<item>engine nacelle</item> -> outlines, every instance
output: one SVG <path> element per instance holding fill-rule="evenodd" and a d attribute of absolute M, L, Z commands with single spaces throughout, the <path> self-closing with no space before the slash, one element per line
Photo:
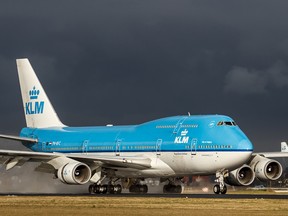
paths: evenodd
<path fill-rule="evenodd" d="M 243 166 L 237 169 L 230 172 L 228 177 L 225 178 L 225 182 L 230 185 L 235 186 L 247 186 L 251 184 L 254 180 L 255 178 L 255 174 L 251 167 L 247 165 L 243 165 Z"/>
<path fill-rule="evenodd" d="M 78 162 L 71 162 L 73 163 L 68 163 L 60 168 L 59 170 L 58 168 L 57 176 L 63 183 L 70 184 L 84 184 L 88 182 L 90 180 L 91 176 L 91 170 L 88 165 Z"/>
<path fill-rule="evenodd" d="M 250 164 L 254 171 L 257 178 L 262 181 L 273 180 L 277 180 L 282 174 L 283 169 L 280 163 L 274 160 L 270 159 L 258 155 L 254 157 Z"/>

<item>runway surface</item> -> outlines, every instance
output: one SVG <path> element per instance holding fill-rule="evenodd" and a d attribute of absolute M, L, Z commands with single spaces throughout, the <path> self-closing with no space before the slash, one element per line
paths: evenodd
<path fill-rule="evenodd" d="M 196 198 L 227 199 L 287 199 L 288 201 L 288 195 L 279 194 L 227 194 L 223 195 L 207 194 L 135 194 L 131 193 L 113 194 L 80 194 L 76 194 L 60 193 L 54 194 L 44 193 L 46 194 L 40 193 L 0 193 L 0 196 L 74 196 L 79 197 L 83 196 L 88 197 L 120 197 L 118 198 L 125 197 L 137 197 L 158 198 L 156 197 L 163 198 Z"/>

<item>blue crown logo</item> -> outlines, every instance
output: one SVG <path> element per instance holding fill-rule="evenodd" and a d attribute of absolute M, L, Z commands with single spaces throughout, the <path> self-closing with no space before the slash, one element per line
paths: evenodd
<path fill-rule="evenodd" d="M 188 130 L 186 129 L 182 131 L 181 132 L 181 136 L 186 136 L 188 132 Z"/>
<path fill-rule="evenodd" d="M 36 90 L 35 85 L 32 90 L 29 91 L 29 95 L 31 100 L 36 99 L 37 99 L 40 92 L 39 90 Z"/>

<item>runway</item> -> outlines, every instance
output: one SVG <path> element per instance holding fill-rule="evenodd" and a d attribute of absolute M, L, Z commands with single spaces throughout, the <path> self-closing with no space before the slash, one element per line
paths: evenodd
<path fill-rule="evenodd" d="M 54 194 L 50 193 L 0 193 L 0 196 L 57 196 L 62 197 L 66 196 L 77 197 L 111 197 L 117 198 L 125 197 L 150 198 L 195 198 L 216 199 L 287 199 L 288 201 L 288 195 L 279 194 L 227 194 L 223 195 L 207 194 L 151 194 L 135 194 L 131 193 L 113 194 L 89 194 L 83 193 L 79 194 L 63 193 L 58 193 Z"/>

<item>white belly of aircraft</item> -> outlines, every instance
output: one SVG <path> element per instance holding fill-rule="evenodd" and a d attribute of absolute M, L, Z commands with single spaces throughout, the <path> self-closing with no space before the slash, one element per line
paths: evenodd
<path fill-rule="evenodd" d="M 137 153 L 122 153 L 118 156 L 121 158 L 128 157 L 133 157 L 137 156 L 151 159 L 151 168 L 140 170 L 131 169 L 123 168 L 117 168 L 116 175 L 119 177 L 160 177 L 196 175 L 206 175 L 215 174 L 217 170 L 225 168 L 231 171 L 241 166 L 247 162 L 251 156 L 252 152 L 199 152 L 195 153 L 187 152 L 162 152 L 159 156 L 155 153 Z M 115 153 L 111 153 L 108 155 L 104 153 L 96 155 L 107 156 L 115 156 Z"/>

